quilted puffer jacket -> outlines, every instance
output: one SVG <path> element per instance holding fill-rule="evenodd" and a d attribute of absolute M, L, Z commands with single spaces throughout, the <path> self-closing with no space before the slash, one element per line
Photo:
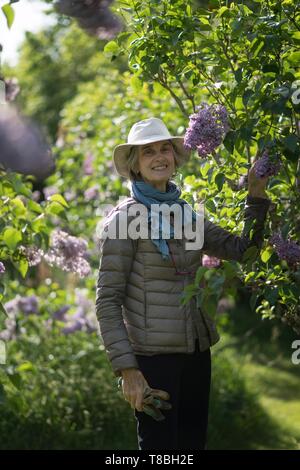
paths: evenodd
<path fill-rule="evenodd" d="M 113 239 L 103 237 L 100 241 L 100 261 L 96 293 L 96 313 L 100 327 L 100 332 L 107 355 L 116 376 L 121 375 L 121 369 L 138 366 L 135 354 L 149 355 L 167 353 L 193 353 L 195 346 L 195 331 L 204 349 L 214 344 L 220 339 L 213 319 L 198 307 L 194 298 L 183 306 L 180 301 L 185 286 L 193 282 L 194 275 L 189 273 L 196 272 L 201 263 L 203 253 L 225 260 L 242 261 L 244 253 L 252 244 L 260 248 L 263 240 L 263 227 L 270 203 L 269 199 L 253 197 L 248 195 L 244 214 L 244 222 L 253 220 L 253 232 L 250 238 L 248 223 L 244 223 L 242 236 L 235 235 L 204 218 L 204 243 L 201 250 L 185 250 L 185 239 L 171 239 L 167 241 L 173 258 L 165 261 L 150 239 Z M 114 208 L 107 218 L 106 225 L 119 220 L 121 211 L 128 211 L 129 207 L 137 202 L 134 198 L 128 198 Z M 128 224 L 134 218 L 128 214 Z M 176 270 L 182 273 L 177 275 Z"/>

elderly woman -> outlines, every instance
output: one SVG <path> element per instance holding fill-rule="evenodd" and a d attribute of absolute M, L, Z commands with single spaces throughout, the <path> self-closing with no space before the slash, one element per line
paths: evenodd
<path fill-rule="evenodd" d="M 107 236 L 107 228 L 127 220 L 128 227 L 134 218 L 129 208 L 138 203 L 147 209 L 147 225 L 150 231 L 153 204 L 179 204 L 182 209 L 187 203 L 180 198 L 181 190 L 170 180 L 176 170 L 188 160 L 190 153 L 183 147 L 183 137 L 171 136 L 166 126 L 160 119 L 151 118 L 135 123 L 128 134 L 128 143 L 117 146 L 114 151 L 114 163 L 119 175 L 131 179 L 131 197 L 125 199 L 112 210 L 106 221 L 106 234 L 101 241 L 101 254 L 96 299 L 96 311 L 100 326 L 100 331 L 109 361 L 116 376 L 122 377 L 122 389 L 124 397 L 131 405 L 136 419 L 139 449 L 205 449 L 211 374 L 211 362 L 210 347 L 220 339 L 212 318 L 196 305 L 195 297 L 185 304 L 180 302 L 185 285 L 191 284 L 204 253 L 221 259 L 243 261 L 243 255 L 250 246 L 254 245 L 260 248 L 262 243 L 264 223 L 270 202 L 265 193 L 267 178 L 257 179 L 252 165 L 248 175 L 248 191 L 244 219 L 252 222 L 253 233 L 251 239 L 245 226 L 241 237 L 234 235 L 204 218 L 204 242 L 201 249 L 186 249 L 185 238 L 175 238 L 174 234 L 167 239 L 162 236 L 162 228 L 160 223 L 158 236 L 136 237 L 120 235 L 120 226 L 115 237 Z M 170 399 L 171 409 L 163 409 L 164 420 L 156 420 L 144 411 L 145 391 L 151 389 L 161 401 Z"/>

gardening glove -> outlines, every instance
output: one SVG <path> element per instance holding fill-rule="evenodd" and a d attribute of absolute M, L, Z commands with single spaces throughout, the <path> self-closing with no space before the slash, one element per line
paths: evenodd
<path fill-rule="evenodd" d="M 165 419 L 165 417 L 160 410 L 168 410 L 172 408 L 171 403 L 167 402 L 169 398 L 169 394 L 164 391 L 156 389 L 147 388 L 145 390 L 143 402 L 143 411 L 149 415 L 157 421 L 161 421 Z"/>
<path fill-rule="evenodd" d="M 165 400 L 169 400 L 169 395 L 167 392 L 157 389 L 153 389 L 149 387 L 146 387 L 144 392 L 143 405 L 143 412 L 149 415 L 154 419 L 158 421 L 161 421 L 165 419 L 165 417 L 160 410 L 167 410 L 172 408 L 172 405 Z M 118 389 L 122 388 L 122 377 L 118 377 Z"/>

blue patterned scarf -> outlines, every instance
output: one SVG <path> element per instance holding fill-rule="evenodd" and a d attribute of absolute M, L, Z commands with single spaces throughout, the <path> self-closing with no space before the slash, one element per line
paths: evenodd
<path fill-rule="evenodd" d="M 183 211 L 183 208 L 186 204 L 191 211 L 193 220 L 196 220 L 196 214 L 188 203 L 184 199 L 180 199 L 181 191 L 174 183 L 168 182 L 166 192 L 159 191 L 151 185 L 144 182 L 145 181 L 137 181 L 132 182 L 131 189 L 131 196 L 143 204 L 148 208 L 148 224 L 151 223 L 151 205 L 163 203 L 165 204 L 172 205 L 176 203 L 181 205 L 183 226 L 185 225 L 188 215 L 188 211 Z M 161 253 L 164 260 L 170 258 L 169 249 L 166 239 L 162 237 L 163 230 L 162 215 L 160 212 L 159 223 L 159 239 L 151 239 L 154 244 Z M 174 238 L 174 227 L 170 224 L 170 238 Z"/>

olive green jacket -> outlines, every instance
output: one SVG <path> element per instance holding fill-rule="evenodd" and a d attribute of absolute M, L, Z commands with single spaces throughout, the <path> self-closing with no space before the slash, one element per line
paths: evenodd
<path fill-rule="evenodd" d="M 101 252 L 96 294 L 96 312 L 100 327 L 100 331 L 104 346 L 114 372 L 117 377 L 122 369 L 138 366 L 135 354 L 149 355 L 167 353 L 193 353 L 195 346 L 195 331 L 204 349 L 216 343 L 220 338 L 213 320 L 202 309 L 198 308 L 194 297 L 184 306 L 180 301 L 185 286 L 193 282 L 193 275 L 183 272 L 196 272 L 201 263 L 203 253 L 225 260 L 235 260 L 241 262 L 247 248 L 254 245 L 261 249 L 264 224 L 270 203 L 270 199 L 250 197 L 248 194 L 244 214 L 244 221 L 253 221 L 253 236 L 249 237 L 249 226 L 245 222 L 242 236 L 235 235 L 204 218 L 204 244 L 201 250 L 186 250 L 184 244 L 185 240 L 173 239 L 167 240 L 174 260 L 163 260 L 162 256 L 150 239 L 118 239 L 102 238 L 100 245 Z M 138 201 L 132 198 L 128 198 L 114 208 L 108 216 L 106 224 L 111 223 L 114 218 L 119 218 L 121 211 L 127 211 L 129 207 Z M 176 276 L 176 269 L 184 274 Z M 131 221 L 130 215 L 127 223 Z"/>

